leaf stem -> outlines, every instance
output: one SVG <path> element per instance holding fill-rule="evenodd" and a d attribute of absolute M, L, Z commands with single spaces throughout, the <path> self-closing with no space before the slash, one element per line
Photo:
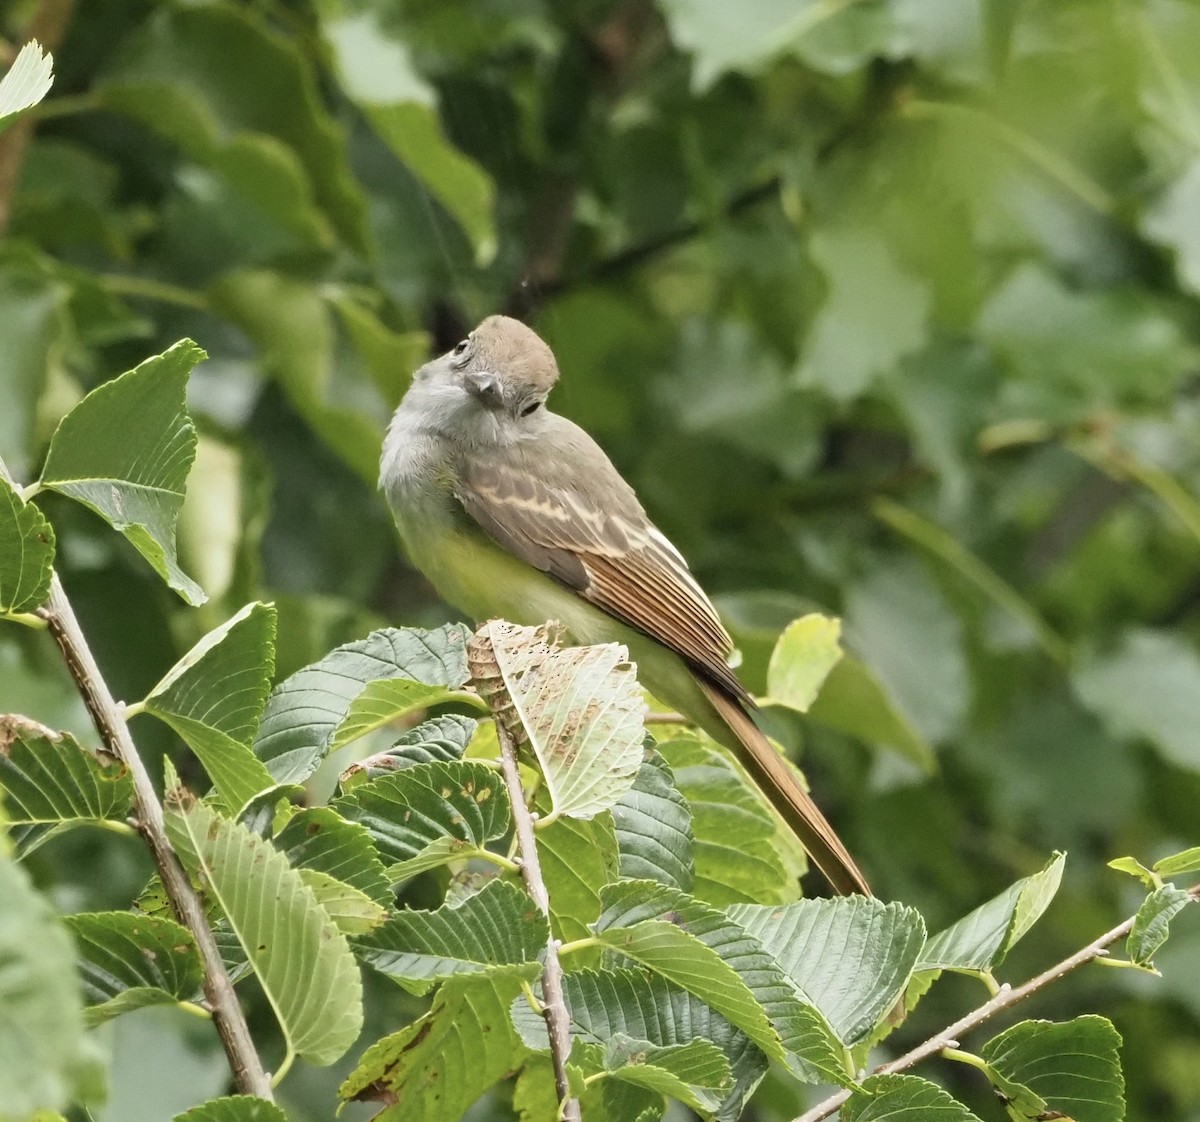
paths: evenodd
<path fill-rule="evenodd" d="M 475 857 L 492 863 L 510 873 L 519 873 L 521 869 L 521 864 L 507 857 L 481 847 L 471 852 L 457 855 L 465 858 Z"/>
<path fill-rule="evenodd" d="M 947 1049 L 957 1049 L 958 1039 L 1000 1012 L 1024 1000 L 1077 968 L 1090 962 L 1103 959 L 1109 946 L 1127 936 L 1133 925 L 1135 917 L 1131 916 L 1078 951 L 1016 988 L 1003 983 L 998 994 L 982 1005 L 896 1059 L 875 1068 L 872 1074 L 890 1074 L 908 1069 L 920 1062 Z M 851 1091 L 838 1091 L 796 1118 L 793 1122 L 818 1122 L 833 1115 L 850 1097 Z M 1193 900 L 1200 900 L 1200 883 L 1186 890 Z"/>
<path fill-rule="evenodd" d="M 34 613 L 0 611 L 0 619 L 10 622 L 17 623 L 35 630 L 44 630 L 47 626 L 43 619 Z"/>
<path fill-rule="evenodd" d="M 979 1056 L 952 1046 L 942 1048 L 940 1054 L 943 1058 L 966 1064 L 986 1073 L 989 1069 L 989 1065 Z"/>
<path fill-rule="evenodd" d="M 211 1010 L 195 1002 L 185 1001 L 179 1001 L 178 1008 L 191 1015 L 206 1020 L 212 1020 L 212 1015 Z"/>
<path fill-rule="evenodd" d="M 270 1084 L 272 1088 L 277 1087 L 287 1075 L 296 1057 L 296 1052 L 289 1040 L 287 1050 L 283 1060 L 271 1079 Z"/>
<path fill-rule="evenodd" d="M 130 770 L 134 789 L 134 813 L 176 917 L 193 935 L 201 958 L 204 990 L 238 1090 L 273 1102 L 272 1091 L 201 903 L 166 836 L 162 808 L 148 773 L 132 739 L 121 707 L 115 701 L 100 671 L 57 573 L 53 572 L 47 603 L 38 609 L 58 647 L 106 749 Z M 5 464 L 0 458 L 0 477 L 12 481 Z"/>
<path fill-rule="evenodd" d="M 563 943 L 558 946 L 558 953 L 560 957 L 571 954 L 590 947 L 602 945 L 600 940 L 593 936 L 590 936 Z"/>
<path fill-rule="evenodd" d="M 539 1016 L 544 1016 L 544 1006 L 537 997 L 531 985 L 528 980 L 522 978 L 521 983 L 522 991 L 530 1008 Z"/>

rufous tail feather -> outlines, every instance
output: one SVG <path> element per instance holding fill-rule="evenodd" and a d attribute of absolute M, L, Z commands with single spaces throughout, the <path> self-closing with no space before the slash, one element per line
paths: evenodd
<path fill-rule="evenodd" d="M 860 893 L 872 896 L 869 884 L 833 828 L 742 705 L 715 685 L 701 680 L 700 684 L 714 707 L 736 737 L 735 751 L 741 763 L 799 839 L 813 862 L 836 891 L 842 894 Z"/>

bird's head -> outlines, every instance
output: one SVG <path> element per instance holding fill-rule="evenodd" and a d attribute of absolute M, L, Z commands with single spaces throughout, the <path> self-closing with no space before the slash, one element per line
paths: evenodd
<path fill-rule="evenodd" d="M 461 438 L 471 441 L 506 441 L 519 438 L 522 432 L 530 431 L 539 421 L 547 395 L 558 377 L 558 367 L 551 349 L 533 330 L 516 320 L 499 314 L 485 319 L 451 350 L 418 368 L 402 408 L 418 408 L 441 428 L 452 428 Z"/>

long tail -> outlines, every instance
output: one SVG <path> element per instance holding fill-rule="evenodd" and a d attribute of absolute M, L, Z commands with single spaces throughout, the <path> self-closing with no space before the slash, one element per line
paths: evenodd
<path fill-rule="evenodd" d="M 715 685 L 700 679 L 699 683 L 713 706 L 737 740 L 730 746 L 760 788 L 797 836 L 813 861 L 835 890 L 842 894 L 859 893 L 873 895 L 868 883 L 836 833 L 809 795 L 803 790 L 780 756 L 740 703 Z"/>

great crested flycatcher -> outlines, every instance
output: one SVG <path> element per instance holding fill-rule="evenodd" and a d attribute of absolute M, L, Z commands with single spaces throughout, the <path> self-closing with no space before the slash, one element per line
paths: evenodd
<path fill-rule="evenodd" d="M 491 316 L 449 352 L 421 367 L 392 419 L 383 447 L 380 480 L 411 560 L 449 603 L 480 621 L 496 616 L 531 626 L 557 619 L 578 643 L 624 643 L 651 693 L 690 718 L 735 754 L 793 830 L 824 875 L 838 891 L 870 893 L 867 882 L 831 826 L 751 717 L 754 701 L 727 664 L 733 644 L 718 615 L 678 551 L 650 521 L 634 493 L 599 446 L 580 427 L 544 407 L 559 372 L 553 352 L 537 334 L 511 317 Z"/>

